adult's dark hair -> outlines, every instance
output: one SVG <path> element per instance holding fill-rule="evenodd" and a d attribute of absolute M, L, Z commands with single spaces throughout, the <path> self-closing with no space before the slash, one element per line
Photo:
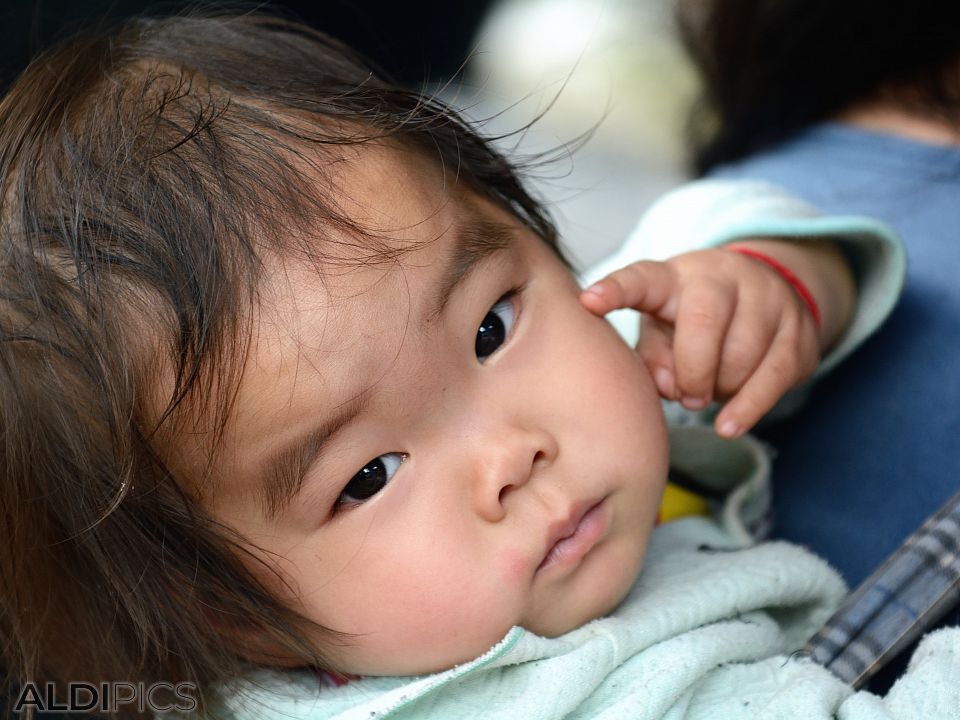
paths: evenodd
<path fill-rule="evenodd" d="M 184 423 L 209 415 L 208 436 L 222 433 L 250 337 L 264 254 L 299 257 L 323 266 L 346 253 L 322 239 L 324 226 L 346 232 L 358 262 L 395 262 L 397 253 L 338 209 L 330 169 L 355 144 L 386 139 L 433 159 L 462 184 L 503 206 L 556 248 L 554 229 L 535 201 L 524 191 L 511 165 L 443 104 L 385 81 L 343 45 L 307 27 L 263 16 L 191 16 L 127 22 L 115 32 L 76 39 L 37 58 L 0 101 L 0 629 L 0 661 L 10 675 L 1 695 L 14 700 L 23 681 L 193 682 L 206 689 L 247 669 L 248 653 L 224 640 L 250 630 L 308 666 L 325 669 L 324 648 L 310 644 L 304 629 L 317 627 L 277 601 L 241 558 L 257 561 L 249 546 L 206 513 L 195 495 L 204 478 L 180 478 L 162 443 Z M 350 641 L 328 630 L 329 642 Z"/>
<path fill-rule="evenodd" d="M 854 102 L 876 96 L 891 100 L 909 111 L 960 123 L 960 3 L 949 0 L 918 0 L 908 3 L 886 0 L 681 0 L 678 12 L 686 46 L 704 81 L 703 95 L 691 121 L 697 171 L 702 173 L 719 164 L 733 161 L 785 139 L 813 123 L 827 119 Z"/>

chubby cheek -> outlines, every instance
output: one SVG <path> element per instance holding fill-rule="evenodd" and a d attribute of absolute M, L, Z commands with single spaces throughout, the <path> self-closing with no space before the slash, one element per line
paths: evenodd
<path fill-rule="evenodd" d="M 649 372 L 635 350 L 627 345 L 605 319 L 595 317 L 582 310 L 575 316 L 579 332 L 570 332 L 565 336 L 557 335 L 558 347 L 553 357 L 567 357 L 566 367 L 555 368 L 564 375 L 571 390 L 568 397 L 579 399 L 579 410 L 584 417 L 607 424 L 629 422 L 656 425 L 663 421 L 659 397 Z M 578 343 L 570 342 L 574 338 L 578 338 Z"/>
<path fill-rule="evenodd" d="M 517 591 L 530 582 L 530 577 L 532 562 L 529 557 L 516 550 L 506 549 L 498 553 L 499 576 L 502 580 L 503 587 L 508 590 L 516 589 Z"/>
<path fill-rule="evenodd" d="M 637 393 L 642 394 L 647 401 L 659 403 L 659 396 L 649 372 L 636 350 L 630 347 L 617 335 L 615 330 L 603 320 L 605 324 L 601 329 L 601 334 L 605 336 L 602 342 L 598 342 L 598 346 L 602 345 L 607 348 L 606 359 L 611 371 L 606 377 L 613 378 L 619 375 L 624 383 L 628 383 Z"/>
<path fill-rule="evenodd" d="M 318 606 L 315 616 L 325 618 L 324 625 L 356 635 L 345 647 L 334 651 L 340 670 L 363 675 L 401 675 L 434 672 L 477 657 L 499 641 L 516 621 L 505 585 L 519 577 L 519 558 L 504 558 L 499 569 L 486 572 L 455 542 L 418 542 L 408 537 L 402 541 L 385 542 L 373 532 L 342 572 L 325 584 L 316 599 L 332 612 L 324 612 Z M 496 575 L 504 579 L 502 583 L 490 581 Z"/>

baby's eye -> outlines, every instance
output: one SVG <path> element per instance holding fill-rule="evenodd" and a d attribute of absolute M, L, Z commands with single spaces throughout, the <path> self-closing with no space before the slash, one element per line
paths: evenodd
<path fill-rule="evenodd" d="M 365 465 L 345 486 L 338 499 L 338 505 L 361 503 L 380 492 L 394 476 L 400 465 L 407 458 L 406 454 L 391 452 L 377 457 Z"/>
<path fill-rule="evenodd" d="M 506 295 L 493 306 L 483 319 L 477 332 L 475 347 L 477 359 L 482 363 L 502 345 L 508 336 L 515 320 L 516 312 L 513 299 L 514 291 Z"/>

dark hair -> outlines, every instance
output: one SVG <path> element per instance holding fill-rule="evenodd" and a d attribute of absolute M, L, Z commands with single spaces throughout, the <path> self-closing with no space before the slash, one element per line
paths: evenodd
<path fill-rule="evenodd" d="M 190 681 L 206 689 L 245 670 L 249 657 L 225 640 L 231 629 L 252 628 L 311 667 L 325 668 L 323 650 L 304 639 L 309 622 L 275 600 L 241 559 L 250 549 L 202 509 L 187 482 L 163 457 L 161 438 L 175 433 L 186 407 L 214 407 L 211 437 L 221 434 L 248 344 L 263 252 L 299 253 L 322 266 L 335 252 L 294 240 L 319 222 L 350 231 L 369 262 L 393 260 L 386 245 L 338 211 L 325 167 L 350 145 L 388 137 L 456 172 L 458 181 L 509 210 L 556 250 L 556 232 L 538 204 L 525 192 L 512 165 L 444 104 L 385 81 L 343 45 L 305 26 L 260 15 L 190 17 L 131 20 L 116 31 L 70 41 L 36 59 L 0 102 L 0 486 L 3 520 L 0 532 L 0 628 L 10 697 L 22 681 Z M 157 378 L 170 376 L 171 388 L 158 399 Z"/>
<path fill-rule="evenodd" d="M 882 93 L 909 110 L 960 123 L 960 3 L 940 0 L 920 0 L 910 3 L 867 0 L 682 0 L 678 13 L 687 48 L 704 81 L 703 97 L 693 116 L 691 131 L 696 152 L 694 166 L 700 174 L 719 164 L 736 160 L 787 138 L 811 124 L 825 120 L 854 102 Z"/>

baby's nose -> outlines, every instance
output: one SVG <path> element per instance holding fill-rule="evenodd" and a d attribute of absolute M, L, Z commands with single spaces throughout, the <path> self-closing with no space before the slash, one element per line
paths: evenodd
<path fill-rule="evenodd" d="M 512 495 L 526 485 L 536 476 L 545 472 L 552 463 L 556 455 L 556 444 L 548 433 L 513 428 L 511 432 L 486 440 L 483 447 L 471 454 L 476 464 L 473 492 L 473 505 L 477 514 L 490 522 L 497 522 L 505 517 Z"/>

